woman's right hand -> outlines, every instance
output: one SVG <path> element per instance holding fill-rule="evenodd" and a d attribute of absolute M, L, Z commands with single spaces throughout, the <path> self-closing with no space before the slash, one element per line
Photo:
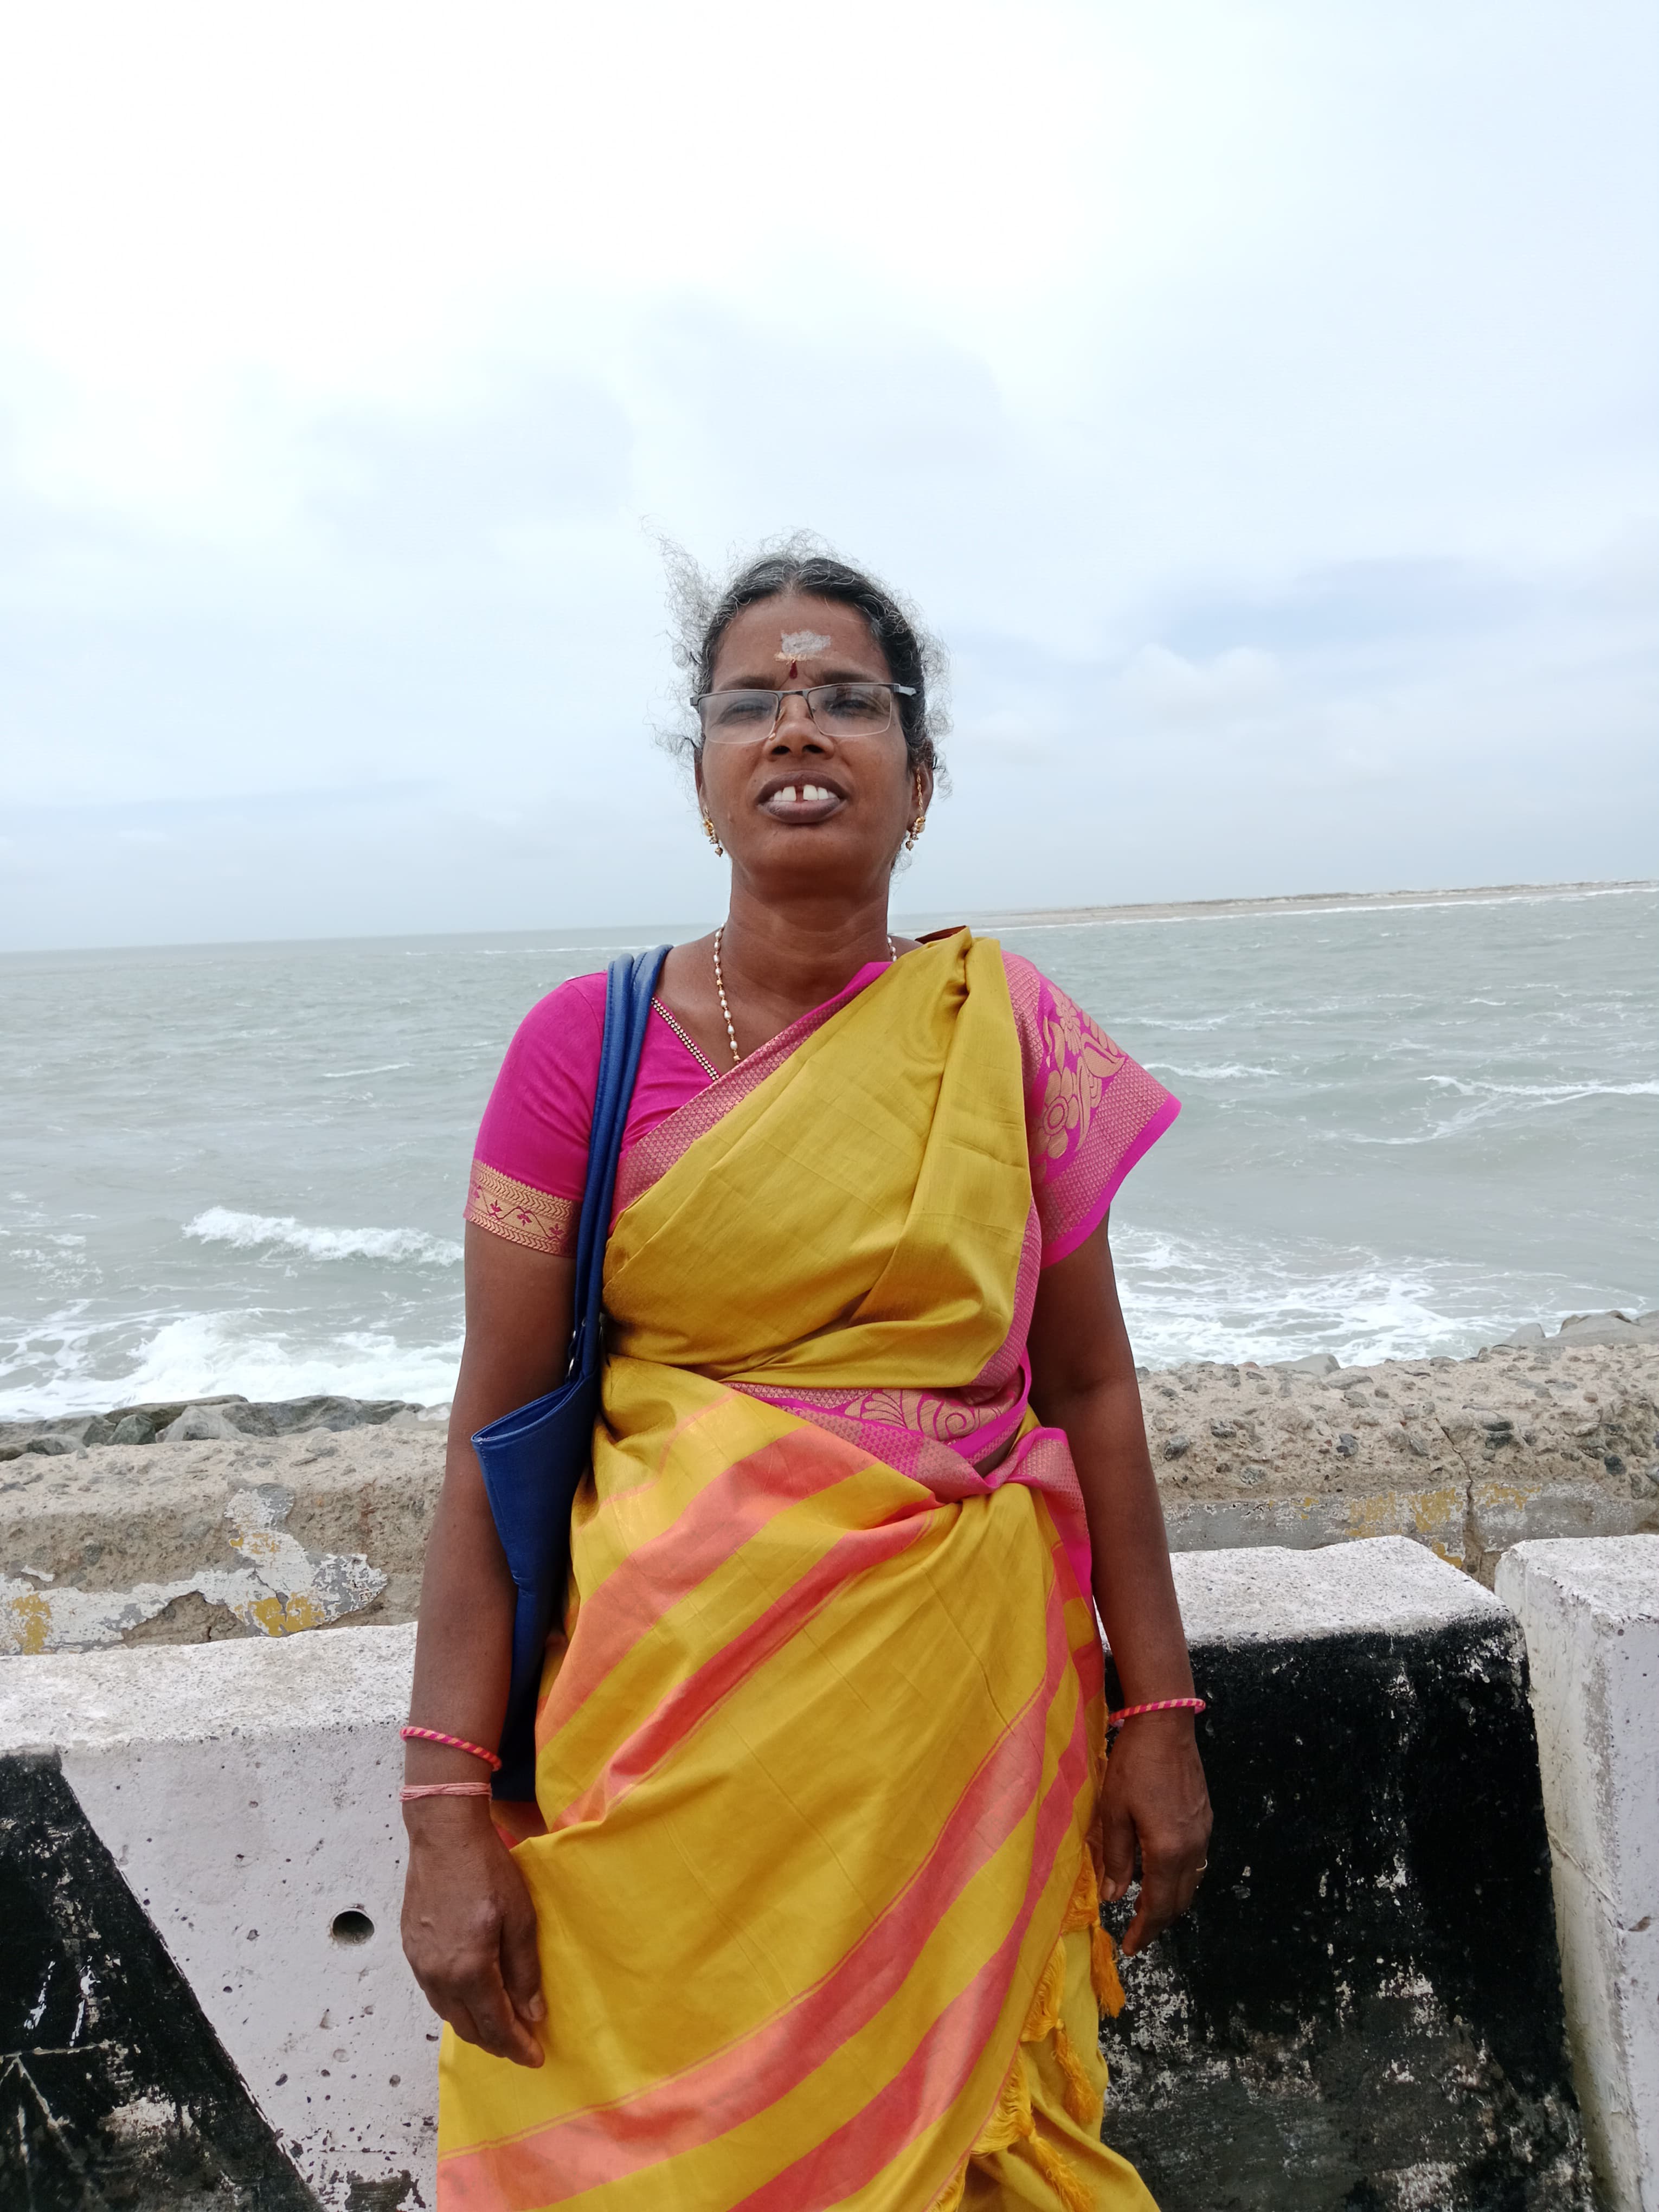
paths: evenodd
<path fill-rule="evenodd" d="M 540 2067 L 544 2055 L 534 2030 L 545 2018 L 534 1909 L 520 1872 L 490 1821 L 488 1799 L 433 1798 L 411 1801 L 404 1807 L 410 1847 L 402 1918 L 402 1938 L 406 1957 L 428 2002 L 463 2039 L 522 2066 Z"/>

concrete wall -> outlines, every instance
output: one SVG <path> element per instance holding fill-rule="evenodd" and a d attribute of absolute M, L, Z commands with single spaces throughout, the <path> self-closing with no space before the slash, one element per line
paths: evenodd
<path fill-rule="evenodd" d="M 1522 1540 L 1622 1534 L 1659 1528 L 1659 1332 L 1606 1316 L 1462 1360 L 1395 1361 L 1346 1369 L 1320 1358 L 1289 1368 L 1188 1366 L 1146 1376 L 1141 1391 L 1172 1548 L 1190 1552 L 1263 1544 L 1309 1548 L 1367 1536 L 1406 1535 L 1491 1585 L 1501 1553 Z"/>
<path fill-rule="evenodd" d="M 1587 2185 L 1565 2049 L 1542 1804 L 1521 1640 L 1513 1616 L 1479 1585 L 1405 1539 L 1386 1539 L 1310 1552 L 1259 1550 L 1178 1559 L 1177 1576 L 1200 1691 L 1212 1701 L 1200 1730 L 1217 1819 L 1207 1875 L 1192 1913 L 1125 1971 L 1129 2008 L 1106 2032 L 1113 2078 L 1106 2137 L 1139 2163 L 1163 2212 L 1562 2212 L 1587 2204 Z"/>
<path fill-rule="evenodd" d="M 363 1633 L 21 1660 L 0 1672 L 0 1856 L 10 1909 L 0 1928 L 4 2048 L 17 2052 L 27 2087 L 15 2085 L 41 2186 L 37 2198 L 24 2195 L 0 2127 L 0 2204 L 56 2203 L 60 2166 L 70 2151 L 90 2160 L 97 2175 L 137 2175 L 141 2205 L 160 2205 L 211 2180 L 214 2207 L 289 2208 L 281 2181 L 297 2173 L 324 2203 L 342 2212 L 386 2212 L 433 2203 L 436 2027 L 406 1969 L 398 1938 L 404 1836 L 396 1800 L 415 1632 L 405 1626 Z M 243 2111 L 214 2072 L 216 2046 L 246 2087 Z M 143 1910 L 138 1927 L 122 1919 L 112 1869 Z"/>
<path fill-rule="evenodd" d="M 1541 1802 L 1516 1625 L 1492 1596 L 1410 1541 L 1387 1540 L 1310 1553 L 1266 1549 L 1176 1561 L 1201 1686 L 1213 1704 L 1202 1725 L 1218 1820 L 1210 1873 L 1193 1916 L 1126 1971 L 1131 2007 L 1111 2028 L 1109 2138 L 1141 2161 L 1164 2212 L 1578 2212 L 1586 2202 L 1563 2039 Z M 413 1632 L 394 1630 L 25 1659 L 0 1670 L 0 1987 L 18 1992 L 3 2034 L 28 2076 L 23 2140 L 43 2174 L 64 2154 L 42 2108 L 99 2171 L 161 2178 L 148 2203 L 179 2202 L 181 2167 L 214 2178 L 224 2205 L 292 2212 L 283 2177 L 297 2175 L 334 2212 L 396 2212 L 432 2203 L 435 2027 L 403 1965 L 396 1929 L 404 1853 L 395 1795 Z"/>
<path fill-rule="evenodd" d="M 1508 1554 L 1499 1568 L 1498 1593 L 1516 1612 L 1527 1638 L 1540 1752 L 1574 2069 L 1593 2163 L 1604 2203 L 1616 2212 L 1659 2212 L 1659 1537 L 1595 1542 L 1526 1544 Z"/>

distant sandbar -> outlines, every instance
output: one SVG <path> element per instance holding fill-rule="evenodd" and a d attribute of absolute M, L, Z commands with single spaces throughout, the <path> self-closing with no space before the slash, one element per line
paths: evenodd
<path fill-rule="evenodd" d="M 1029 910 L 1001 908 L 977 911 L 972 915 L 975 927 L 1061 927 L 1174 920 L 1222 919 L 1244 915 L 1313 915 L 1467 903 L 1492 903 L 1565 897 L 1636 894 L 1659 890 L 1659 880 L 1635 879 L 1617 881 L 1518 884 L 1431 890 L 1395 890 L 1365 892 L 1313 892 L 1257 897 L 1135 903 Z"/>

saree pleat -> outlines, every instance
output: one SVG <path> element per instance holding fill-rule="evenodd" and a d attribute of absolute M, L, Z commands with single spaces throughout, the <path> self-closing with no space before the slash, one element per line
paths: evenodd
<path fill-rule="evenodd" d="M 1009 1337 L 1032 1209 L 1018 1057 L 1000 953 L 962 934 L 926 948 L 737 1076 L 717 1115 L 701 1099 L 684 1133 L 665 1124 L 613 1226 L 605 1272 L 610 1355 L 592 1474 L 574 1515 L 572 1607 L 550 1650 L 538 1722 L 538 1826 L 516 1852 L 536 1905 L 549 2014 L 539 2071 L 492 2059 L 446 2033 L 441 2063 L 440 2201 L 444 2211 L 781 2212 L 980 2203 L 989 2161 L 1013 2162 L 1048 2207 L 1151 2204 L 1130 2170 L 1097 2149 L 1103 2070 L 1064 2020 L 1088 2010 L 1091 1934 L 1074 1919 L 1103 1754 L 1100 1655 L 1091 1607 L 1079 1582 L 1065 1484 L 988 1486 L 943 1444 L 952 1474 L 937 1485 L 775 1401 L 795 1389 L 968 1388 Z M 996 2114 L 1022 2093 L 1030 2125 L 990 2146 Z"/>

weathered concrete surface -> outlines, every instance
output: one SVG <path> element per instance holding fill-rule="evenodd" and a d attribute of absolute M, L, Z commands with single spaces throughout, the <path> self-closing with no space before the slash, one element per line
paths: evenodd
<path fill-rule="evenodd" d="M 54 1759 L 108 1860 L 119 1869 L 273 2134 L 321 2203 L 341 2212 L 387 2212 L 432 2203 L 437 2027 L 405 1966 L 397 1932 L 404 1853 L 396 1792 L 402 1765 L 397 1726 L 407 1712 L 414 1631 L 405 1626 L 361 1634 L 25 1659 L 0 1671 L 0 1770 Z M 76 2153 L 94 2160 L 140 2152 L 161 2160 L 178 2127 L 179 2065 L 213 2073 L 200 2037 L 136 2100 L 106 2059 L 83 2074 L 73 2107 Z M 120 1985 L 126 1958 L 98 1950 L 96 1913 L 81 1947 L 97 1990 Z M 275 2188 L 268 2198 L 248 2188 L 210 2197 L 216 2212 L 289 2206 Z M 71 2053 L 98 2040 L 92 2015 L 76 2024 L 72 2009 L 53 2023 Z M 258 2168 L 246 2125 L 214 2154 Z M 0 2192 L 0 2203 L 56 2206 L 58 2196 Z M 93 2176 L 114 2203 L 118 2171 Z M 178 2197 L 140 2196 L 145 2212 Z M 152 2001 L 139 2028 L 155 2038 Z"/>
<path fill-rule="evenodd" d="M 1498 1593 L 1519 1616 L 1528 1646 L 1540 1753 L 1574 2070 L 1593 2164 L 1605 2203 L 1616 2212 L 1659 2212 L 1659 1537 L 1583 1543 L 1540 1543 L 1519 1546 L 1499 1565 Z"/>
<path fill-rule="evenodd" d="M 1521 1540 L 1659 1530 L 1659 1326 L 1605 1315 L 1465 1361 L 1395 1362 L 1343 1370 L 1319 1358 L 1291 1367 L 1189 1365 L 1145 1376 L 1142 1399 L 1173 1548 L 1190 1552 L 1258 1545 L 1304 1548 L 1372 1535 L 1406 1534 L 1490 1583 L 1501 1552 Z M 142 1640 L 192 1642 L 321 1626 L 386 1625 L 414 1618 L 425 1535 L 441 1478 L 446 1411 L 314 1400 L 288 1408 L 221 1401 L 197 1409 L 167 1407 L 166 1442 L 100 1444 L 121 1423 L 13 1425 L 0 1462 L 0 1656 Z M 244 1434 L 234 1425 L 258 1421 L 271 1433 Z"/>
<path fill-rule="evenodd" d="M 1262 1550 L 1178 1558 L 1176 1572 L 1200 1691 L 1212 1701 L 1200 1735 L 1217 1815 L 1208 1873 L 1194 1911 L 1124 1972 L 1129 2007 L 1103 2033 L 1112 2075 L 1106 2139 L 1135 2160 L 1164 2212 L 1582 2212 L 1589 2199 L 1565 2049 L 1541 1797 L 1518 1625 L 1492 1596 L 1411 1541 L 1389 1538 L 1312 1552 Z"/>
<path fill-rule="evenodd" d="M 315 2203 L 214 2033 L 195 1996 L 52 1760 L 0 1757 L 0 2203 L 29 2212 L 100 2212 L 108 2206 L 191 2212 L 315 2212 Z"/>
<path fill-rule="evenodd" d="M 441 1419 L 288 1436 L 83 1449 L 55 1456 L 27 1452 L 0 1466 L 0 1655 L 92 1648 L 123 1642 L 200 1642 L 329 1625 L 383 1626 L 414 1619 L 425 1539 L 442 1473 L 445 1423 Z"/>
<path fill-rule="evenodd" d="M 1623 1534 L 1659 1528 L 1659 1331 L 1602 1318 L 1578 1333 L 1486 1351 L 1469 1360 L 1398 1361 L 1316 1374 L 1286 1368 L 1187 1366 L 1146 1376 L 1142 1398 L 1173 1548 L 1205 1550 L 1266 1543 L 1301 1548 L 1383 1534 L 1407 1535 L 1491 1584 L 1499 1555 L 1526 1539 Z"/>

